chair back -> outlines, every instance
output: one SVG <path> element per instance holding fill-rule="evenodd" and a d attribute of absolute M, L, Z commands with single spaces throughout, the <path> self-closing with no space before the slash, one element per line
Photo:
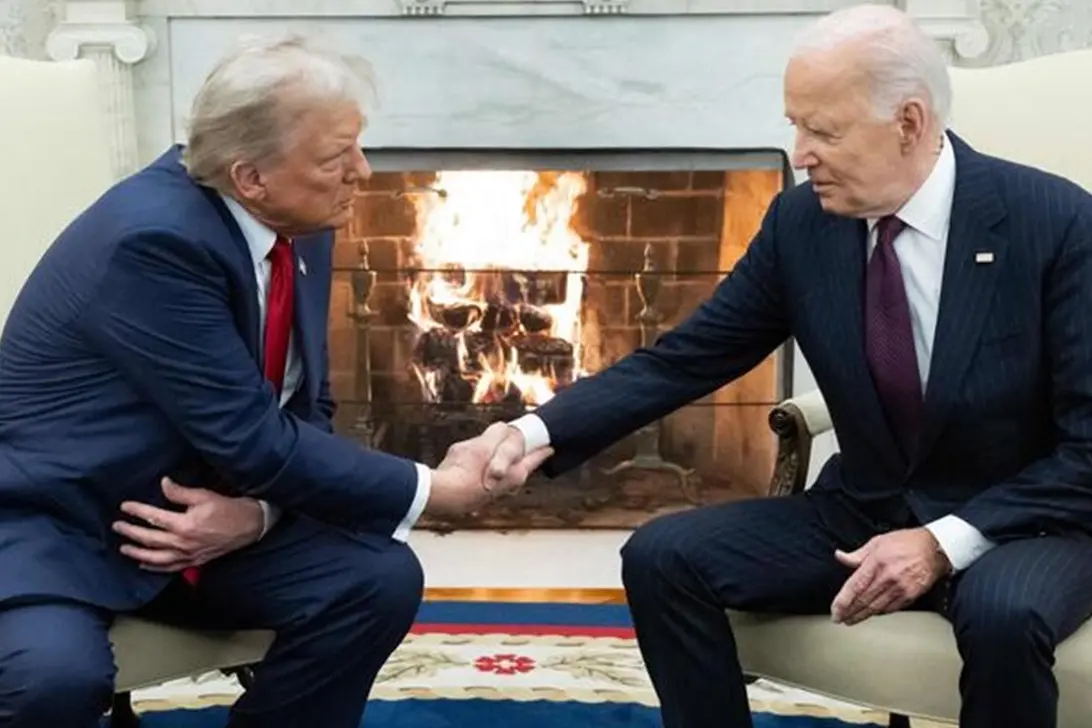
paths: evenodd
<path fill-rule="evenodd" d="M 86 60 L 59 62 L 37 61 L 0 55 L 0 98 L 4 109 L 0 116 L 0 233 L 0 320 L 1 326 L 27 277 L 58 233 L 110 186 L 113 176 L 105 121 L 93 62 Z"/>
<path fill-rule="evenodd" d="M 1011 64 L 981 68 L 953 68 L 950 73 L 953 87 L 953 107 L 950 128 L 979 151 L 1039 168 L 1064 177 L 1092 192 L 1092 93 L 1083 90 L 1083 79 L 1092 77 L 1092 49 L 1048 55 Z"/>

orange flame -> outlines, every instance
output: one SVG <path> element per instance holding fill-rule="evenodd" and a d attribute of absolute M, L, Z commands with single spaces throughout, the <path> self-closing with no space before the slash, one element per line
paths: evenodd
<path fill-rule="evenodd" d="M 570 227 L 577 201 L 587 188 L 583 175 L 574 172 L 490 171 L 440 171 L 433 186 L 435 191 L 413 195 L 417 216 L 416 257 L 421 271 L 409 284 L 409 319 L 420 329 L 414 367 L 427 401 L 436 402 L 463 395 L 468 402 L 491 404 L 517 399 L 530 407 L 547 402 L 562 385 L 581 374 L 581 303 L 590 247 Z"/>

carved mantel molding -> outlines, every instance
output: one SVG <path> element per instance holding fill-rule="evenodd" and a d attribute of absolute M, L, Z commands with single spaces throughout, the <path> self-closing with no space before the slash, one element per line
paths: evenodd
<path fill-rule="evenodd" d="M 305 2 L 298 0 L 142 0 L 139 5 L 141 15 L 163 18 L 192 17 L 216 18 L 339 18 L 404 16 L 410 18 L 465 17 L 511 17 L 578 16 L 598 17 L 623 15 L 648 16 L 777 15 L 823 14 L 845 6 L 845 0 L 312 0 Z M 988 34 L 981 20 L 980 0 L 887 0 L 918 19 L 926 30 L 940 41 L 950 45 L 959 57 L 972 58 L 984 52 L 988 43 Z"/>
<path fill-rule="evenodd" d="M 982 20 L 981 0 L 900 0 L 896 4 L 916 19 L 925 31 L 938 40 L 949 44 L 954 56 L 960 59 L 973 59 L 982 56 L 988 49 L 990 40 L 988 30 Z"/>
<path fill-rule="evenodd" d="M 80 50 L 86 47 L 107 49 L 112 52 L 120 62 L 130 65 L 137 63 L 147 57 L 154 48 L 154 39 L 148 30 L 133 23 L 74 23 L 63 21 L 50 34 L 47 40 L 47 51 L 52 60 L 72 60 L 80 56 Z"/>
<path fill-rule="evenodd" d="M 121 178 L 138 168 L 138 160 L 132 66 L 148 57 L 155 50 L 155 36 L 139 24 L 131 4 L 123 0 L 66 0 L 63 16 L 46 40 L 46 51 L 52 60 L 63 61 L 85 56 L 96 64 L 110 141 L 115 178 Z"/>

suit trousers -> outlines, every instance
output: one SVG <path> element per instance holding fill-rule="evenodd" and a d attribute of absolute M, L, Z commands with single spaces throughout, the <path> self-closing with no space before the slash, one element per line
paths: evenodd
<path fill-rule="evenodd" d="M 797 496 L 755 499 L 704 507 L 655 519 L 637 530 L 622 549 L 623 579 L 642 654 L 659 698 L 665 728 L 751 728 L 752 722 L 742 671 L 725 609 L 792 614 L 825 614 L 851 571 L 835 559 L 834 550 L 855 550 L 877 534 L 918 525 L 902 496 L 885 502 L 857 503 L 841 492 L 808 492 Z M 911 608 L 940 610 L 951 621 L 964 664 L 960 679 L 962 728 L 1054 728 L 1058 693 L 1052 669 L 1055 647 L 1092 613 L 1092 538 L 1082 535 L 1040 537 L 1000 544 L 951 580 L 944 580 Z"/>
<path fill-rule="evenodd" d="M 421 602 L 423 583 L 422 569 L 410 548 L 385 536 L 344 534 L 302 517 L 289 514 L 258 543 L 205 565 L 196 589 L 177 579 L 139 614 L 172 623 L 215 629 L 267 628 L 275 630 L 277 636 L 265 660 L 256 668 L 254 685 L 233 706 L 228 728 L 358 728 L 371 686 L 382 665 L 408 632 Z M 114 615 L 85 604 L 29 603 L 0 610 L 0 728 L 92 728 L 111 702 L 115 671 L 108 633 Z"/>

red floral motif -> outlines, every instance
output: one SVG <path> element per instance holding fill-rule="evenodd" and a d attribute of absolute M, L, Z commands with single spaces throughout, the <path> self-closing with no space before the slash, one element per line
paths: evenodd
<path fill-rule="evenodd" d="M 535 669 L 535 660 L 529 657 L 509 653 L 507 654 L 497 654 L 479 657 L 474 663 L 474 667 L 481 672 L 489 672 L 500 675 L 513 675 L 517 673 L 526 673 Z"/>

